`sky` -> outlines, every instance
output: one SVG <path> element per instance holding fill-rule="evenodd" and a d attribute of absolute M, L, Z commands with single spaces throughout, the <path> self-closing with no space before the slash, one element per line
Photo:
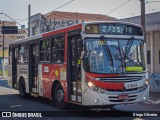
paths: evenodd
<path fill-rule="evenodd" d="M 120 19 L 135 16 L 140 15 L 140 1 L 138 0 L 74 0 L 74 1 L 63 7 L 57 10 L 58 11 L 72 12 L 87 13 L 91 13 L 107 15 L 113 17 Z M 15 20 L 22 25 L 24 24 L 27 28 L 28 16 L 28 6 L 30 3 L 31 7 L 31 15 L 33 15 L 39 13 L 45 14 L 63 5 L 72 0 L 0 0 L 0 13 L 4 13 L 6 14 Z M 146 13 L 151 13 L 160 11 L 160 0 L 147 0 L 145 0 L 149 2 L 146 5 Z M 11 20 L 5 16 L 0 14 L 0 20 Z M 115 8 L 120 7 L 117 9 Z"/>

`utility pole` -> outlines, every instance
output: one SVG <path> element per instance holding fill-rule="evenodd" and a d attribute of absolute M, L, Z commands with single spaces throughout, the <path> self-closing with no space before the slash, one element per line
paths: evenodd
<path fill-rule="evenodd" d="M 145 63 L 147 66 L 147 45 L 146 34 L 146 30 L 145 17 L 145 0 L 140 0 L 141 4 L 141 26 L 143 27 L 144 39 L 144 49 L 145 51 L 144 50 Z"/>
<path fill-rule="evenodd" d="M 30 4 L 29 3 L 28 10 L 28 37 L 30 37 L 30 24 L 31 12 Z"/>
<path fill-rule="evenodd" d="M 145 0 L 140 0 L 141 2 L 141 24 L 143 28 L 144 34 L 144 41 L 146 44 L 146 32 L 145 19 Z"/>
<path fill-rule="evenodd" d="M 3 46 L 2 47 L 3 53 L 2 58 L 3 56 L 2 69 L 2 78 L 4 78 L 5 74 L 5 68 L 3 67 L 5 67 L 4 63 L 5 65 L 4 60 L 4 38 L 5 40 L 4 36 L 5 37 L 3 32 L 2 31 L 3 37 Z M 4 20 L 3 22 L 3 27 L 4 25 Z"/>

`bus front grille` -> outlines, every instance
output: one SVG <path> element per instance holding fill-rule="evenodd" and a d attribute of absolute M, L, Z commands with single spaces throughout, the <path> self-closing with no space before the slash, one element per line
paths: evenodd
<path fill-rule="evenodd" d="M 103 78 L 95 78 L 95 80 L 99 80 L 105 82 L 120 82 L 118 83 L 123 82 L 131 82 L 138 81 L 143 79 L 143 76 L 120 76 L 118 77 Z"/>
<path fill-rule="evenodd" d="M 123 90 L 113 90 L 105 89 L 109 92 L 125 92 L 134 91 L 138 90 L 138 88 L 134 88 L 132 89 L 126 89 L 125 91 Z"/>

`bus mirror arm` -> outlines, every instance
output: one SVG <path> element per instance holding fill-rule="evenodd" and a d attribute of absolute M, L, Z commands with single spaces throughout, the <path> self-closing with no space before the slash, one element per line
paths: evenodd
<path fill-rule="evenodd" d="M 82 51 L 81 54 L 80 59 L 83 60 L 85 52 L 86 51 Z"/>

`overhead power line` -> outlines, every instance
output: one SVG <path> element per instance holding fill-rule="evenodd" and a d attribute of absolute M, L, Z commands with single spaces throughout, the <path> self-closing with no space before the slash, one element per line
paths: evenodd
<path fill-rule="evenodd" d="M 53 11 L 57 10 L 73 2 L 74 1 L 76 0 L 72 0 L 68 2 L 63 5 L 60 6 L 54 9 Z"/>
<path fill-rule="evenodd" d="M 129 0 L 119 6 L 115 8 L 106 14 L 109 14 L 118 9 L 126 4 L 132 0 Z"/>
<path fill-rule="evenodd" d="M 158 1 L 146 1 L 146 5 L 148 3 L 160 2 L 160 1 L 156 0 Z"/>
<path fill-rule="evenodd" d="M 6 14 L 2 12 L 0 14 L 4 15 L 16 23 L 21 26 L 21 24 Z M 26 32 L 26 31 L 23 32 L 27 35 L 28 35 Z"/>
<path fill-rule="evenodd" d="M 124 19 L 128 17 L 134 17 L 140 15 L 140 12 L 136 12 L 134 13 L 133 13 L 121 16 L 117 16 L 117 18 L 122 19 Z M 160 8 L 156 9 L 150 9 L 145 11 L 148 12 L 157 11 L 157 13 L 160 9 Z M 146 13 L 149 14 L 151 13 Z"/>
<path fill-rule="evenodd" d="M 61 8 L 73 2 L 74 1 L 76 0 L 72 0 L 58 7 L 53 10 L 52 11 L 52 12 Z M 21 19 L 21 21 L 25 21 L 29 18 L 24 18 L 26 19 Z"/>

